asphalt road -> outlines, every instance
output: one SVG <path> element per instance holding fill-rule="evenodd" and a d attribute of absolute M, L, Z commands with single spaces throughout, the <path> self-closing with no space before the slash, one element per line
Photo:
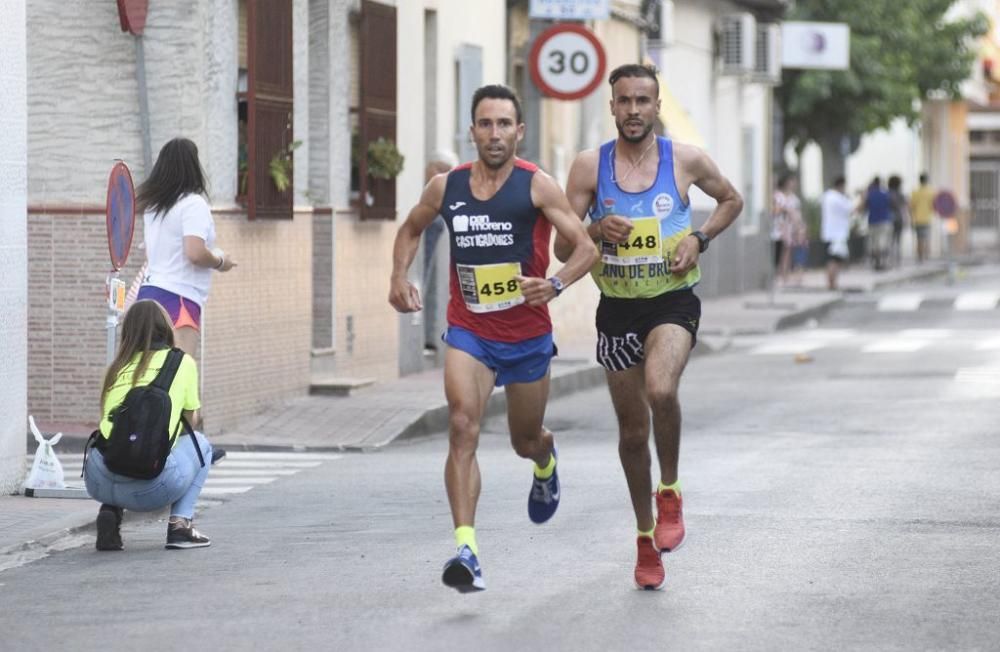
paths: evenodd
<path fill-rule="evenodd" d="M 606 390 L 597 389 L 551 403 L 547 420 L 559 440 L 563 503 L 551 523 L 535 527 L 526 516 L 530 465 L 510 452 L 502 419 L 489 422 L 481 447 L 483 485 L 477 528 L 487 592 L 462 596 L 440 585 L 440 567 L 454 549 L 442 478 L 446 441 L 441 437 L 396 445 L 381 453 L 350 455 L 269 483 L 204 512 L 198 526 L 214 538 L 211 549 L 163 551 L 164 522 L 126 526 L 124 554 L 97 554 L 89 543 L 0 574 L 0 649 L 9 650 L 255 649 L 392 650 L 828 650 L 996 649 L 1000 644 L 1000 472 L 1000 328 L 1000 310 L 957 310 L 956 295 L 966 291 L 1000 291 L 1000 275 L 983 272 L 950 287 L 939 283 L 898 290 L 935 298 L 910 311 L 886 310 L 885 295 L 856 297 L 818 324 L 765 337 L 738 338 L 726 352 L 692 360 L 681 388 L 684 416 L 681 470 L 689 537 L 683 549 L 667 558 L 667 587 L 660 593 L 633 589 L 634 524 L 616 450 L 616 431 Z"/>

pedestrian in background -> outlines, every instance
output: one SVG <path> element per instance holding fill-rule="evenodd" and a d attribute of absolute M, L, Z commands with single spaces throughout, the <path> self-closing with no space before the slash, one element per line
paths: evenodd
<path fill-rule="evenodd" d="M 137 210 L 144 214 L 144 239 L 148 266 L 136 299 L 153 299 L 167 310 L 174 328 L 178 348 L 193 356 L 197 355 L 202 310 L 210 288 L 213 270 L 225 272 L 236 266 L 236 261 L 215 246 L 216 232 L 209 205 L 205 198 L 206 184 L 195 143 L 185 138 L 176 138 L 163 145 L 149 178 L 137 188 Z"/>
<path fill-rule="evenodd" d="M 851 214 L 855 204 L 845 192 L 845 176 L 838 176 L 823 194 L 821 200 L 821 239 L 825 245 L 826 271 L 829 290 L 834 291 L 838 289 L 838 279 L 841 267 L 849 258 L 848 239 L 849 241 Z"/>
<path fill-rule="evenodd" d="M 439 214 L 425 231 L 423 238 L 423 288 L 424 344 L 425 352 L 432 353 L 437 351 L 441 333 L 437 328 L 438 298 L 439 291 L 438 272 L 436 262 L 437 245 L 446 227 L 443 217 Z M 433 154 L 425 170 L 425 183 L 429 182 L 435 175 L 447 173 L 459 163 L 456 154 L 447 150 L 439 150 Z"/>
<path fill-rule="evenodd" d="M 778 279 L 783 285 L 789 285 L 793 264 L 793 255 L 796 247 L 808 246 L 807 230 L 801 212 L 801 201 L 797 195 L 798 181 L 793 172 L 787 172 L 780 177 L 773 197 L 772 212 L 772 232 L 778 236 L 775 259 Z"/>
<path fill-rule="evenodd" d="M 164 366 L 175 343 L 174 332 L 168 314 L 162 306 L 152 300 L 139 300 L 128 310 L 122 322 L 121 341 L 117 354 L 106 372 L 101 395 L 101 421 L 85 460 L 85 483 L 89 495 L 102 504 L 98 513 L 96 549 L 103 551 L 123 550 L 120 528 L 124 510 L 151 512 L 170 506 L 166 547 L 181 549 L 209 546 L 211 541 L 192 527 L 196 503 L 208 474 L 213 456 L 212 446 L 202 433 L 194 431 L 189 435 L 183 428 L 182 417 L 190 424 L 198 425 L 200 404 L 196 363 L 190 355 L 184 353 L 168 391 L 171 407 L 167 430 L 173 445 L 158 476 L 151 479 L 137 479 L 110 471 L 105 463 L 102 451 L 109 440 L 113 427 L 112 417 L 131 389 L 151 384 Z"/>
<path fill-rule="evenodd" d="M 873 268 L 877 271 L 883 271 L 887 269 L 892 235 L 892 225 L 891 202 L 889 195 L 882 187 L 881 178 L 876 175 L 870 184 L 865 196 L 865 206 L 868 213 L 868 220 L 871 260 Z"/>
<path fill-rule="evenodd" d="M 888 190 L 890 201 L 890 210 L 892 218 L 892 233 L 890 251 L 890 256 L 893 266 L 898 268 L 901 264 L 901 236 L 905 225 L 908 220 L 908 201 L 902 190 L 902 180 L 900 176 L 894 175 L 888 179 Z"/>
<path fill-rule="evenodd" d="M 929 232 L 934 210 L 933 205 L 934 191 L 928 184 L 928 176 L 925 172 L 919 176 L 919 185 L 911 194 L 909 202 L 910 220 L 916 235 L 916 257 L 918 263 L 923 263 L 929 256 Z"/>

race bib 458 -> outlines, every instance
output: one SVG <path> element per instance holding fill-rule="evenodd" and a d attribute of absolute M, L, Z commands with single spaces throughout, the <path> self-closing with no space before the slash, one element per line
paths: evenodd
<path fill-rule="evenodd" d="M 457 273 L 462 296 L 470 312 L 481 313 L 504 310 L 525 302 L 519 283 L 514 277 L 521 274 L 520 262 L 479 265 L 456 265 Z"/>

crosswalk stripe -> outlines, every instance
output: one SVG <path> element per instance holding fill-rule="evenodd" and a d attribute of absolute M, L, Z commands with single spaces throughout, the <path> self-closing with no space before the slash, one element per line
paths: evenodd
<path fill-rule="evenodd" d="M 883 353 L 914 352 L 926 347 L 930 344 L 930 340 L 924 340 L 913 338 L 909 339 L 895 338 L 889 339 L 879 340 L 862 347 L 861 351 L 867 353 Z"/>
<path fill-rule="evenodd" d="M 895 293 L 886 295 L 880 298 L 877 308 L 880 311 L 914 311 L 918 309 L 923 299 L 923 295 L 919 293 Z"/>
<path fill-rule="evenodd" d="M 1000 302 L 1000 292 L 979 291 L 973 292 L 966 292 L 959 295 L 954 302 L 954 309 L 960 311 L 973 311 L 992 310 L 996 308 Z"/>
<path fill-rule="evenodd" d="M 213 487 L 207 486 L 202 489 L 201 494 L 210 496 L 215 495 L 225 495 L 245 493 L 253 489 L 253 486 L 219 487 Z"/>
<path fill-rule="evenodd" d="M 1000 350 L 1000 336 L 996 336 L 977 343 L 975 349 L 980 351 L 995 350 Z"/>
<path fill-rule="evenodd" d="M 334 453 L 284 452 L 267 452 L 245 451 L 228 451 L 225 459 L 230 460 L 244 460 L 248 461 L 257 460 L 311 461 L 320 460 L 334 460 L 342 458 L 343 455 Z"/>
<path fill-rule="evenodd" d="M 281 469 L 267 468 L 255 469 L 251 468 L 247 469 L 242 469 L 228 468 L 224 462 L 222 465 L 213 467 L 210 473 L 210 477 L 218 477 L 222 476 L 227 477 L 258 476 L 262 473 L 266 472 L 266 474 L 276 476 L 290 476 L 299 473 L 301 469 L 289 469 L 285 468 Z"/>
<path fill-rule="evenodd" d="M 903 338 L 941 340 L 949 338 L 953 336 L 954 332 L 950 329 L 934 328 L 936 329 L 915 328 L 899 330 L 899 336 Z"/>
<path fill-rule="evenodd" d="M 220 484 L 265 484 L 270 483 L 276 480 L 277 476 L 265 477 L 267 476 L 249 477 L 214 477 L 211 473 L 206 480 L 206 486 Z"/>
<path fill-rule="evenodd" d="M 227 455 L 223 464 L 227 467 L 246 469 L 259 468 L 277 468 L 296 469 L 300 470 L 308 468 L 312 468 L 322 465 L 321 461 L 305 462 L 279 461 L 270 462 L 262 461 L 229 460 Z"/>

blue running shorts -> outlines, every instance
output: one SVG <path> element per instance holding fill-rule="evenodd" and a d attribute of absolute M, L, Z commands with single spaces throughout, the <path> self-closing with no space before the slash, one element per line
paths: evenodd
<path fill-rule="evenodd" d="M 552 357 L 558 354 L 551 333 L 514 343 L 502 342 L 482 338 L 467 330 L 459 327 L 449 326 L 442 338 L 449 346 L 465 352 L 477 359 L 496 374 L 495 387 L 510 384 L 534 382 L 544 377 L 548 371 Z"/>

